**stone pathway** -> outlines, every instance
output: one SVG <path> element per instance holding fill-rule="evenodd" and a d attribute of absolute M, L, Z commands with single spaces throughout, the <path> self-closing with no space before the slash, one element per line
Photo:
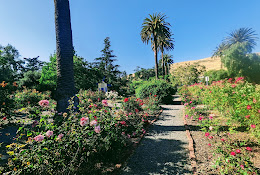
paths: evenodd
<path fill-rule="evenodd" d="M 130 157 L 126 166 L 122 171 L 121 175 L 157 175 L 161 174 L 165 175 L 192 174 L 192 170 L 189 159 L 188 141 L 183 123 L 182 114 L 183 105 L 163 105 L 163 111 L 158 120 L 150 127 L 149 131 L 143 139 L 133 155 Z"/>

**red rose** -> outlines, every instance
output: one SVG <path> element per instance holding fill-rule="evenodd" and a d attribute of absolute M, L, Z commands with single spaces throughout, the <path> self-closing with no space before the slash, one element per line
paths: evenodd
<path fill-rule="evenodd" d="M 126 102 L 130 99 L 126 98 L 125 97 L 124 102 Z"/>
<path fill-rule="evenodd" d="M 3 120 L 6 120 L 7 118 L 8 117 L 3 117 Z"/>

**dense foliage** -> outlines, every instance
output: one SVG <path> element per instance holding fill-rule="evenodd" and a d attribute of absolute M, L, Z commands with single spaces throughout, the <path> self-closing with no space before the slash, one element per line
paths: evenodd
<path fill-rule="evenodd" d="M 167 104 L 172 102 L 172 95 L 175 94 L 176 90 L 171 84 L 164 80 L 155 80 L 151 81 L 144 81 L 136 90 L 136 96 L 139 98 L 146 98 L 150 96 L 151 95 L 158 95 L 159 97 L 159 102 Z"/>

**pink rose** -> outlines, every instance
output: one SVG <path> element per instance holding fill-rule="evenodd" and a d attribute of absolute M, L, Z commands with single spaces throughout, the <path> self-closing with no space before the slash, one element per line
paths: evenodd
<path fill-rule="evenodd" d="M 237 154 L 235 152 L 231 152 L 231 155 L 234 156 Z"/>
<path fill-rule="evenodd" d="M 53 131 L 48 130 L 46 133 L 46 135 L 48 138 L 53 135 Z"/>
<path fill-rule="evenodd" d="M 101 129 L 99 124 L 97 127 L 96 125 L 94 130 L 96 133 L 100 133 Z"/>
<path fill-rule="evenodd" d="M 35 137 L 34 138 L 35 141 L 40 142 L 44 140 L 44 136 L 40 134 L 41 135 L 39 135 Z"/>
<path fill-rule="evenodd" d="M 102 104 L 105 104 L 103 105 L 108 106 L 107 100 L 102 100 Z"/>
<path fill-rule="evenodd" d="M 90 123 L 90 126 L 96 126 L 97 125 L 97 121 L 96 120 L 92 120 Z"/>
<path fill-rule="evenodd" d="M 222 142 L 226 141 L 224 140 L 226 139 L 221 139 Z"/>
<path fill-rule="evenodd" d="M 236 151 L 237 153 L 241 153 L 241 150 L 237 149 Z"/>
<path fill-rule="evenodd" d="M 199 120 L 202 120 L 203 118 L 204 117 L 199 117 Z"/>
<path fill-rule="evenodd" d="M 89 121 L 89 118 L 88 117 L 84 118 L 86 117 L 82 117 L 80 120 L 80 124 L 81 126 L 85 126 Z"/>
<path fill-rule="evenodd" d="M 210 142 L 208 145 L 209 146 L 211 146 Z"/>
<path fill-rule="evenodd" d="M 251 151 L 252 151 L 252 148 L 248 147 L 246 147 L 246 150 Z"/>
<path fill-rule="evenodd" d="M 256 125 L 252 124 L 251 127 L 252 128 L 256 128 Z"/>
<path fill-rule="evenodd" d="M 248 115 L 246 116 L 244 117 L 248 119 L 250 118 L 250 115 Z"/>
<path fill-rule="evenodd" d="M 49 105 L 49 101 L 47 100 L 41 100 L 40 102 L 39 100 L 39 104 L 41 107 L 45 107 Z"/>
<path fill-rule="evenodd" d="M 208 137 L 210 135 L 207 131 L 207 133 L 205 133 L 205 136 Z"/>
<path fill-rule="evenodd" d="M 252 108 L 249 104 L 247 107 L 248 111 L 249 110 Z"/>
<path fill-rule="evenodd" d="M 240 166 L 244 171 L 244 165 L 240 165 Z"/>
<path fill-rule="evenodd" d="M 191 104 L 192 102 L 193 101 L 188 102 Z"/>
<path fill-rule="evenodd" d="M 209 136 L 209 139 L 213 139 L 213 136 Z"/>
<path fill-rule="evenodd" d="M 59 134 L 58 137 L 60 139 L 65 135 L 63 134 Z"/>

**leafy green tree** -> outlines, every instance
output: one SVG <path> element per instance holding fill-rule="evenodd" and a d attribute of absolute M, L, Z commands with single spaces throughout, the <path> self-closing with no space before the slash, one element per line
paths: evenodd
<path fill-rule="evenodd" d="M 175 69 L 174 70 L 173 74 L 174 78 L 174 84 L 177 85 L 189 85 L 200 82 L 199 76 L 203 75 L 203 74 L 205 71 L 205 66 L 203 66 L 196 64 L 186 64 L 184 65 L 179 67 Z"/>
<path fill-rule="evenodd" d="M 74 50 L 72 41 L 72 37 L 71 22 L 70 13 L 69 0 L 54 0 L 55 10 L 55 19 L 56 41 L 57 63 L 57 89 L 56 93 L 57 107 L 57 112 L 63 112 L 67 111 L 67 107 L 69 106 L 69 100 L 74 96 L 76 92 L 74 80 L 73 61 Z"/>
<path fill-rule="evenodd" d="M 149 40 L 151 43 L 151 45 L 154 52 L 155 64 L 155 75 L 157 80 L 158 78 L 158 60 L 157 58 L 159 43 L 160 38 L 171 38 L 170 23 L 169 23 L 165 21 L 166 17 L 166 16 L 160 13 L 158 14 L 154 13 L 156 14 L 150 15 L 149 13 L 149 18 L 145 18 L 143 23 L 141 33 L 140 33 L 142 41 L 147 44 L 148 44 Z"/>
<path fill-rule="evenodd" d="M 0 81 L 3 82 L 1 81 L 11 82 L 16 81 L 23 76 L 22 75 L 24 69 L 23 65 L 24 63 L 23 61 L 19 59 L 19 54 L 18 50 L 14 47 L 12 45 L 8 44 L 7 46 L 1 46 L 0 44 Z"/>
<path fill-rule="evenodd" d="M 249 82 L 260 83 L 260 68 L 259 70 L 260 64 L 260 56 L 257 54 L 252 54 L 248 53 L 248 47 L 247 43 L 238 43 L 231 46 L 227 49 L 224 52 L 223 56 L 221 57 L 224 64 L 228 71 L 229 76 L 232 77 L 242 76 L 246 78 Z"/>

